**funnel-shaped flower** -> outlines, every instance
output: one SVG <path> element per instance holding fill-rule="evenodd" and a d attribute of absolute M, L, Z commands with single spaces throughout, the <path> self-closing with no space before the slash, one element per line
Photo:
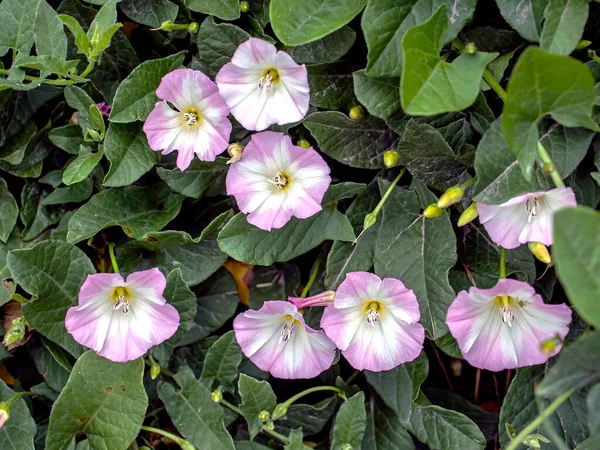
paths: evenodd
<path fill-rule="evenodd" d="M 553 215 L 556 211 L 565 207 L 577 206 L 575 196 L 571 188 L 562 187 L 543 192 L 530 193 L 518 196 L 500 205 L 485 205 L 477 202 L 477 210 L 479 214 L 480 221 L 494 242 L 503 247 L 509 249 L 515 248 L 522 244 L 530 242 L 539 242 L 548 246 L 553 243 L 552 230 L 552 221 Z"/>
<path fill-rule="evenodd" d="M 273 124 L 281 125 L 301 121 L 309 110 L 309 90 L 306 66 L 296 64 L 287 53 L 277 50 L 273 44 L 257 38 L 251 38 L 239 46 L 233 56 L 231 62 L 223 66 L 215 78 L 221 94 L 234 117 L 247 129 L 261 131 Z"/>
<path fill-rule="evenodd" d="M 331 366 L 335 356 L 335 346 L 323 332 L 314 330 L 305 324 L 303 317 L 292 303 L 281 301 L 268 301 L 258 310 L 249 310 L 237 316 L 233 324 L 237 341 L 245 355 L 261 369 L 270 372 L 274 377 L 286 379 L 311 378 L 315 377 Z"/>
<path fill-rule="evenodd" d="M 377 275 L 365 272 L 354 272 L 348 274 L 337 290 L 333 306 L 329 306 L 325 309 L 321 322 L 322 328 L 342 352 L 344 356 L 353 367 L 359 370 L 382 371 L 389 370 L 403 363 L 414 360 L 422 351 L 424 339 L 424 329 L 418 322 L 420 315 L 418 302 L 412 290 L 406 288 L 401 281 L 391 278 L 380 279 Z"/>
<path fill-rule="evenodd" d="M 311 148 L 307 149 L 293 145 L 289 136 L 275 132 L 263 132 L 254 134 L 244 150 L 241 159 L 230 166 L 226 179 L 227 194 L 234 196 L 241 211 L 248 214 L 248 222 L 264 230 L 283 227 L 294 216 L 301 219 L 307 218 L 322 210 L 321 201 L 331 182 L 329 175 L 330 169 L 321 156 Z"/>
<path fill-rule="evenodd" d="M 201 161 L 214 161 L 217 155 L 227 149 L 232 126 L 228 118 L 229 111 L 219 93 L 216 84 L 201 72 L 189 69 L 177 69 L 164 76 L 155 94 L 163 101 L 157 102 L 143 126 L 151 149 L 166 154 L 178 149 L 177 164 L 179 169 L 184 170 L 189 166 L 195 153 Z"/>
<path fill-rule="evenodd" d="M 144 355 L 150 347 L 157 345 L 171 337 L 176 331 L 179 325 L 179 314 L 173 306 L 166 303 L 163 294 L 166 284 L 165 276 L 156 268 L 133 273 L 127 277 L 126 281 L 118 274 L 104 273 L 89 275 L 81 287 L 79 295 L 79 304 L 69 309 L 66 316 L 65 323 L 67 330 L 77 342 L 96 351 L 99 355 L 116 362 L 122 362 L 136 359 Z"/>
<path fill-rule="evenodd" d="M 472 366 L 493 371 L 498 371 L 543 363 L 560 350 L 561 344 L 554 347 L 552 351 L 542 350 L 542 342 L 558 337 L 561 342 L 568 332 L 568 325 L 571 320 L 571 309 L 565 304 L 547 305 L 530 285 L 524 282 L 510 279 L 500 279 L 492 289 L 471 288 L 458 294 L 448 311 L 446 321 L 451 333 L 456 339 L 464 357 Z"/>

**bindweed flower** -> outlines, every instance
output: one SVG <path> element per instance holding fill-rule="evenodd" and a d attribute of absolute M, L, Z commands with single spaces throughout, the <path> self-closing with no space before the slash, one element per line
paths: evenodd
<path fill-rule="evenodd" d="M 335 295 L 335 291 L 329 290 L 313 296 L 304 298 L 296 297 L 289 297 L 288 301 L 293 304 L 299 309 L 307 307 L 316 306 L 328 306 L 334 304 Z"/>
<path fill-rule="evenodd" d="M 286 379 L 312 378 L 317 376 L 332 365 L 336 350 L 335 346 L 323 331 L 317 331 L 306 325 L 302 316 L 292 303 L 281 301 L 268 301 L 258 310 L 249 310 L 237 316 L 233 324 L 237 341 L 245 355 L 257 366 L 261 369 L 270 372 L 274 377 Z"/>
<path fill-rule="evenodd" d="M 560 209 L 577 205 L 572 188 L 561 187 L 542 192 L 531 193 L 518 196 L 500 205 L 485 205 L 477 202 L 477 209 L 480 221 L 494 242 L 503 247 L 509 249 L 515 248 L 522 244 L 530 242 L 539 242 L 548 246 L 553 244 L 552 229 L 552 219 L 555 212 Z"/>
<path fill-rule="evenodd" d="M 492 289 L 471 288 L 458 294 L 448 311 L 446 321 L 451 333 L 456 339 L 464 357 L 472 366 L 493 371 L 498 371 L 544 363 L 550 357 L 558 353 L 562 345 L 557 345 L 550 351 L 543 349 L 542 343 L 559 335 L 561 342 L 568 332 L 568 325 L 571 320 L 571 310 L 566 304 L 547 305 L 530 285 L 524 282 L 510 279 L 500 279 Z"/>
<path fill-rule="evenodd" d="M 116 362 L 123 362 L 136 359 L 144 355 L 149 348 L 159 344 L 171 337 L 179 326 L 179 314 L 173 306 L 166 303 L 163 294 L 166 284 L 165 277 L 157 268 L 133 273 L 128 276 L 126 281 L 118 274 L 104 273 L 89 275 L 81 287 L 79 294 L 79 305 L 69 308 L 65 320 L 66 329 L 77 342 L 96 351 L 99 355 Z"/>
<path fill-rule="evenodd" d="M 273 124 L 281 125 L 301 121 L 306 114 L 309 106 L 309 90 L 306 66 L 295 63 L 289 54 L 277 50 L 274 44 L 255 38 L 251 38 L 239 46 L 235 52 L 230 63 L 224 65 L 215 77 L 220 92 L 232 114 L 246 129 L 261 131 Z"/>
<path fill-rule="evenodd" d="M 10 404 L 5 402 L 4 403 L 0 403 L 0 427 L 1 429 L 8 420 L 10 416 Z"/>
<path fill-rule="evenodd" d="M 289 136 L 275 132 L 263 132 L 255 134 L 245 148 L 241 160 L 231 165 L 226 176 L 227 194 L 234 196 L 241 211 L 248 214 L 247 218 L 248 222 L 264 230 L 283 227 L 294 216 L 301 219 L 307 218 L 322 210 L 321 201 L 331 182 L 329 175 L 330 169 L 321 156 L 313 148 L 307 149 L 293 145 Z"/>
<path fill-rule="evenodd" d="M 217 155 L 227 149 L 232 126 L 228 118 L 229 111 L 219 93 L 216 84 L 201 72 L 189 69 L 177 69 L 164 76 L 155 94 L 163 101 L 158 101 L 143 126 L 151 149 L 166 154 L 178 150 L 177 167 L 183 171 L 189 166 L 195 153 L 201 161 L 214 161 Z M 169 104 L 174 105 L 175 110 Z"/>
<path fill-rule="evenodd" d="M 98 108 L 102 116 L 107 117 L 108 119 L 112 107 L 104 102 L 99 102 L 101 103 L 96 103 L 96 105 Z"/>
<path fill-rule="evenodd" d="M 322 317 L 321 326 L 352 366 L 359 370 L 382 371 L 389 370 L 403 363 L 414 360 L 422 351 L 424 339 L 424 328 L 418 323 L 420 315 L 418 302 L 412 290 L 406 288 L 401 281 L 391 278 L 380 279 L 377 275 L 365 272 L 354 272 L 348 274 L 345 280 L 341 283 L 336 292 L 334 304 L 326 308 Z"/>

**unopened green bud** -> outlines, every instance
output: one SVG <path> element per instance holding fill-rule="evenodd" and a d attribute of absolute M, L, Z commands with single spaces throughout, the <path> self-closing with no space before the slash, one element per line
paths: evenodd
<path fill-rule="evenodd" d="M 270 431 L 274 430 L 275 427 L 273 421 L 269 421 L 265 423 L 264 427 L 267 429 L 272 430 Z"/>
<path fill-rule="evenodd" d="M 425 217 L 430 219 L 440 217 L 443 213 L 442 209 L 438 207 L 438 205 L 434 203 L 426 207 L 423 213 Z"/>
<path fill-rule="evenodd" d="M 284 404 L 278 404 L 275 408 L 272 417 L 273 420 L 276 420 L 282 417 L 287 413 L 288 407 Z"/>
<path fill-rule="evenodd" d="M 267 411 L 264 410 L 259 413 L 259 419 L 263 422 L 267 422 L 270 418 L 270 413 Z"/>
<path fill-rule="evenodd" d="M 218 389 L 214 391 L 211 396 L 212 401 L 216 403 L 220 403 L 223 398 L 222 391 L 219 389 Z"/>
<path fill-rule="evenodd" d="M 460 227 L 464 226 L 470 223 L 478 217 L 478 212 L 474 201 L 468 208 L 466 208 L 459 218 L 457 224 Z"/>
<path fill-rule="evenodd" d="M 10 404 L 5 402 L 1 403 L 0 404 L 0 429 L 4 425 L 9 418 L 10 416 Z"/>
<path fill-rule="evenodd" d="M 27 323 L 25 317 L 21 316 L 13 320 L 10 329 L 6 333 L 3 340 L 4 345 L 8 346 L 24 338 L 26 333 L 26 329 Z"/>
<path fill-rule="evenodd" d="M 559 346 L 562 345 L 562 340 L 559 335 L 555 335 L 555 336 L 547 339 L 543 341 L 540 345 L 540 351 L 545 355 L 551 356 L 555 354 Z"/>
<path fill-rule="evenodd" d="M 592 42 L 588 40 L 580 40 L 576 47 L 576 50 L 581 50 L 586 48 L 590 46 Z"/>
<path fill-rule="evenodd" d="M 299 139 L 297 143 L 297 146 L 304 148 L 310 148 L 311 146 L 311 145 L 308 141 L 304 139 Z"/>
<path fill-rule="evenodd" d="M 245 13 L 247 13 L 250 9 L 250 5 L 248 1 L 241 1 L 240 4 L 240 10 Z"/>
<path fill-rule="evenodd" d="M 150 368 L 150 376 L 152 380 L 154 380 L 159 376 L 161 369 L 160 364 L 153 360 L 152 361 Z"/>
<path fill-rule="evenodd" d="M 364 117 L 365 113 L 364 114 L 364 109 L 360 106 L 355 106 L 353 107 L 352 107 L 349 113 L 349 117 L 353 120 L 358 120 Z"/>
<path fill-rule="evenodd" d="M 369 213 L 365 215 L 363 225 L 363 229 L 365 230 L 369 228 L 376 223 L 377 219 L 376 215 L 372 213 Z"/>
<path fill-rule="evenodd" d="M 465 46 L 464 52 L 468 54 L 472 54 L 476 53 L 478 49 L 477 48 L 476 46 L 472 41 Z"/>
<path fill-rule="evenodd" d="M 161 24 L 160 29 L 164 30 L 165 31 L 170 32 L 174 31 L 175 28 L 174 23 L 172 20 L 168 20 L 162 23 Z"/>
<path fill-rule="evenodd" d="M 343 450 L 353 450 L 353 446 L 351 444 L 347 443 L 346 443 L 341 447 L 342 449 Z"/>
<path fill-rule="evenodd" d="M 555 169 L 553 164 L 551 163 L 544 163 L 542 167 L 542 170 L 545 175 L 550 175 Z"/>
<path fill-rule="evenodd" d="M 522 440 L 522 443 L 528 446 L 533 449 L 538 450 L 542 449 L 540 442 L 541 441 L 547 443 L 548 443 L 552 442 L 545 437 L 541 435 L 537 434 L 531 434 Z"/>
<path fill-rule="evenodd" d="M 397 151 L 393 150 L 388 150 L 383 154 L 383 158 L 384 164 L 387 168 L 391 168 L 395 167 L 398 163 L 400 154 Z"/>
<path fill-rule="evenodd" d="M 539 242 L 529 242 L 528 245 L 530 251 L 537 259 L 546 264 L 549 264 L 553 261 L 547 247 L 543 244 Z"/>
<path fill-rule="evenodd" d="M 199 26 L 197 22 L 191 22 L 188 26 L 188 31 L 191 33 L 197 33 L 199 29 Z"/>
<path fill-rule="evenodd" d="M 465 190 L 462 186 L 457 185 L 446 190 L 439 199 L 437 203 L 438 207 L 443 209 L 447 208 L 452 205 L 459 202 L 462 198 Z"/>
<path fill-rule="evenodd" d="M 92 129 L 88 129 L 84 138 L 85 142 L 101 142 L 103 139 L 103 135 L 102 137 L 101 133 L 96 130 Z"/>
<path fill-rule="evenodd" d="M 195 446 L 193 444 L 186 440 L 182 441 L 181 441 L 179 445 L 182 450 L 197 450 Z"/>

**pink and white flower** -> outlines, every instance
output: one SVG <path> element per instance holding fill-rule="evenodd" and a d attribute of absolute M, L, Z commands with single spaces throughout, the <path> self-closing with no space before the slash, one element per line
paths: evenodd
<path fill-rule="evenodd" d="M 419 306 L 415 294 L 400 281 L 392 278 L 381 279 L 375 274 L 364 272 L 354 272 L 348 274 L 337 290 L 333 305 L 326 308 L 322 317 L 321 326 L 329 337 L 334 342 L 351 365 L 358 370 L 382 371 L 389 370 L 403 363 L 414 360 L 422 351 L 424 339 L 424 328 L 418 322 L 420 318 Z"/>
<path fill-rule="evenodd" d="M 171 305 L 166 303 L 163 293 L 166 286 L 166 278 L 157 268 L 133 273 L 128 276 L 126 282 L 120 274 L 104 273 L 89 275 L 81 287 L 79 294 L 79 305 L 69 308 L 65 320 L 66 329 L 77 342 L 96 351 L 99 355 L 116 362 L 123 362 L 136 359 L 144 355 L 150 347 L 157 345 L 170 338 L 178 330 L 180 319 L 177 310 Z"/>
<path fill-rule="evenodd" d="M 323 331 L 314 330 L 307 325 L 298 310 L 292 303 L 281 301 L 268 301 L 258 310 L 249 310 L 237 316 L 233 324 L 237 341 L 246 356 L 261 369 L 269 372 L 275 377 L 285 379 L 313 378 L 330 367 L 333 362 L 336 350 L 335 346 Z"/>
<path fill-rule="evenodd" d="M 522 244 L 530 242 L 539 242 L 548 246 L 553 243 L 552 230 L 552 219 L 555 212 L 561 208 L 576 206 L 576 200 L 572 188 L 562 187 L 545 191 L 526 194 L 518 196 L 500 205 L 485 205 L 477 202 L 477 210 L 479 214 L 480 221 L 494 242 L 503 247 L 509 249 L 515 248 Z"/>
<path fill-rule="evenodd" d="M 301 121 L 308 111 L 310 97 L 306 67 L 295 63 L 289 54 L 277 50 L 274 44 L 255 38 L 251 38 L 239 46 L 233 56 L 231 62 L 223 66 L 216 76 L 216 81 L 221 94 L 234 117 L 247 129 L 261 131 L 273 124 L 281 125 Z"/>
<path fill-rule="evenodd" d="M 545 304 L 541 296 L 527 283 L 510 279 L 500 279 L 492 289 L 471 288 L 458 294 L 448 311 L 446 321 L 451 333 L 457 341 L 464 357 L 472 366 L 493 371 L 529 366 L 543 363 L 560 351 L 561 344 L 556 345 L 550 352 L 542 350 L 542 343 L 550 339 L 557 339 L 560 343 L 568 333 L 571 316 L 571 309 L 565 304 Z"/>
<path fill-rule="evenodd" d="M 232 126 L 228 118 L 229 111 L 219 93 L 216 84 L 201 72 L 189 69 L 177 69 L 164 76 L 155 94 L 163 101 L 158 101 L 143 126 L 151 149 L 166 154 L 178 149 L 177 166 L 184 171 L 190 164 L 195 153 L 201 161 L 212 161 L 227 148 Z"/>
<path fill-rule="evenodd" d="M 262 132 L 254 135 L 244 150 L 241 159 L 230 166 L 226 179 L 227 194 L 234 196 L 241 211 L 248 214 L 247 218 L 248 222 L 264 230 L 283 227 L 294 216 L 303 220 L 322 210 L 321 201 L 331 182 L 330 169 L 321 156 L 312 148 L 307 149 L 293 145 L 289 136 L 275 132 Z"/>

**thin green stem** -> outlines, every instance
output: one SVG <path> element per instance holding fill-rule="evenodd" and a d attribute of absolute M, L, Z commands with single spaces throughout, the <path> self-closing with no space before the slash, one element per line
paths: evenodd
<path fill-rule="evenodd" d="M 337 392 L 341 396 L 345 397 L 344 391 L 338 387 L 332 386 L 318 386 L 316 387 L 310 388 L 295 395 L 290 398 L 280 405 L 283 405 L 286 409 L 295 402 L 301 398 L 309 394 L 320 391 L 324 391 L 328 390 Z"/>
<path fill-rule="evenodd" d="M 390 196 L 393 189 L 399 181 L 405 172 L 407 168 L 402 168 L 400 172 L 390 185 L 379 202 L 375 208 L 372 212 L 373 215 L 377 216 L 378 213 L 381 209 L 389 196 Z"/>
<path fill-rule="evenodd" d="M 533 432 L 552 414 L 567 400 L 574 391 L 574 389 L 570 389 L 558 397 L 545 409 L 531 422 L 517 434 L 515 438 L 511 440 L 505 450 L 515 450 L 522 442 L 525 438 Z"/>
<path fill-rule="evenodd" d="M 114 251 L 114 248 L 115 244 L 113 243 L 109 243 L 108 245 L 110 258 L 113 268 L 114 273 L 118 274 L 119 270 Z"/>
<path fill-rule="evenodd" d="M 355 370 L 348 378 L 345 382 L 348 385 L 357 377 L 360 372 L 359 370 Z"/>
<path fill-rule="evenodd" d="M 540 158 L 544 164 L 544 171 L 547 171 L 550 175 L 556 187 L 564 187 L 564 184 L 555 166 L 546 150 L 539 140 L 537 144 L 538 146 L 538 154 Z"/>
<path fill-rule="evenodd" d="M 468 188 L 470 186 L 476 182 L 477 180 L 477 176 L 476 176 L 466 181 L 468 182 L 463 183 L 461 187 L 464 189 Z"/>
<path fill-rule="evenodd" d="M 169 371 L 161 366 L 160 371 L 162 374 L 168 377 L 173 378 L 175 374 Z M 144 363 L 149 366 L 151 367 L 152 366 L 152 362 L 148 359 L 144 359 Z"/>
<path fill-rule="evenodd" d="M 177 443 L 179 446 L 186 439 L 183 439 L 183 438 L 168 432 L 161 429 L 143 425 L 141 429 L 146 431 L 161 435 L 170 439 Z"/>
<path fill-rule="evenodd" d="M 88 64 L 84 71 L 79 75 L 82 78 L 84 78 L 90 73 L 94 66 L 96 61 L 95 60 L 94 58 L 89 58 L 88 60 Z"/>
<path fill-rule="evenodd" d="M 501 249 L 500 270 L 500 279 L 502 279 L 506 278 L 506 249 L 502 247 Z"/>
<path fill-rule="evenodd" d="M 496 93 L 500 99 L 504 102 L 506 101 L 507 93 L 486 68 L 483 73 L 483 77 L 488 84 Z"/>
<path fill-rule="evenodd" d="M 269 429 L 265 427 L 261 427 L 261 431 L 266 433 L 279 440 L 286 444 L 290 443 L 287 437 L 279 433 Z M 221 400 L 219 403 L 228 408 L 239 415 L 243 416 L 242 411 L 236 406 L 225 400 Z"/>
<path fill-rule="evenodd" d="M 308 294 L 309 291 L 317 276 L 320 264 L 320 255 L 319 255 L 314 264 L 308 281 L 303 290 L 300 296 L 301 298 L 305 298 Z"/>

